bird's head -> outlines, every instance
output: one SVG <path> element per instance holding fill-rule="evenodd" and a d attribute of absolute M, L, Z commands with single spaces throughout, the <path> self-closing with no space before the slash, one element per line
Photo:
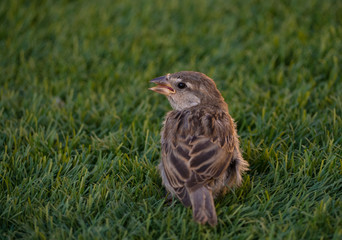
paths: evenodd
<path fill-rule="evenodd" d="M 177 110 L 181 110 L 199 105 L 209 105 L 221 107 L 226 106 L 223 98 L 217 88 L 213 80 L 204 74 L 199 72 L 187 71 L 184 71 L 175 73 L 156 78 L 150 81 L 158 85 L 149 89 L 167 96 L 168 99 L 173 109 Z"/>

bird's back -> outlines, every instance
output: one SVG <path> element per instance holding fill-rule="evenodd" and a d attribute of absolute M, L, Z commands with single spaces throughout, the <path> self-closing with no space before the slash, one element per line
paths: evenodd
<path fill-rule="evenodd" d="M 181 111 L 173 111 L 169 112 L 164 123 L 164 127 L 162 133 L 162 160 L 164 165 L 167 169 L 168 173 L 177 186 L 182 184 L 189 186 L 201 184 L 209 184 L 222 175 L 227 168 L 232 157 L 235 143 L 235 130 L 233 120 L 227 112 L 208 106 L 202 106 L 200 107 L 195 107 Z"/>

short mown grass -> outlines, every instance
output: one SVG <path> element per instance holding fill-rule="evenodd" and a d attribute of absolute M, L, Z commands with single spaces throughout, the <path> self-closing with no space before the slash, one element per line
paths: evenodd
<path fill-rule="evenodd" d="M 19 1 L 2 0 L 0 4 L 0 239 L 283 239 L 342 239 L 342 1 L 265 1 L 251 0 L 115 1 L 106 0 L 92 1 Z M 215 201 L 219 220 L 218 227 L 201 226 L 192 221 L 192 212 L 176 201 L 170 206 L 165 203 L 165 193 L 156 167 L 160 158 L 159 132 L 165 113 L 171 109 L 165 98 L 148 90 L 150 79 L 168 73 L 182 70 L 201 71 L 212 77 L 229 105 L 230 112 L 237 122 L 244 157 L 250 164 L 250 170 L 244 177 L 244 186 Z"/>

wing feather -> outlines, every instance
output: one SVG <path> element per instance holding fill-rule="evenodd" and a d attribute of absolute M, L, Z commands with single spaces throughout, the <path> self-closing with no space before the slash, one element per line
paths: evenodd
<path fill-rule="evenodd" d="M 212 109 L 202 109 L 197 112 L 186 111 L 180 112 L 173 111 L 169 113 L 164 124 L 164 128 L 162 136 L 162 159 L 166 175 L 172 188 L 178 197 L 184 202 L 188 199 L 187 189 L 189 189 L 209 183 L 219 177 L 227 169 L 233 155 L 234 147 L 234 125 L 232 120 L 228 114 L 216 114 L 217 111 Z"/>

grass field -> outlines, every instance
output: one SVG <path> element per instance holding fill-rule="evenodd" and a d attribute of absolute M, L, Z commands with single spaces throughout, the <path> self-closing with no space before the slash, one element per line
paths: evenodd
<path fill-rule="evenodd" d="M 342 239 L 342 1 L 260 1 L 256 0 L 112 1 L 18 1 L 2 0 L 0 7 L 0 239 L 243 239 Z M 217 227 L 200 226 L 193 222 L 191 210 L 176 202 L 169 206 L 164 201 L 165 192 L 156 168 L 160 157 L 159 133 L 165 113 L 171 109 L 165 98 L 148 90 L 150 79 L 168 73 L 182 70 L 201 71 L 212 77 L 229 105 L 230 112 L 237 122 L 244 157 L 251 165 L 242 187 L 216 200 L 219 222 Z"/>

